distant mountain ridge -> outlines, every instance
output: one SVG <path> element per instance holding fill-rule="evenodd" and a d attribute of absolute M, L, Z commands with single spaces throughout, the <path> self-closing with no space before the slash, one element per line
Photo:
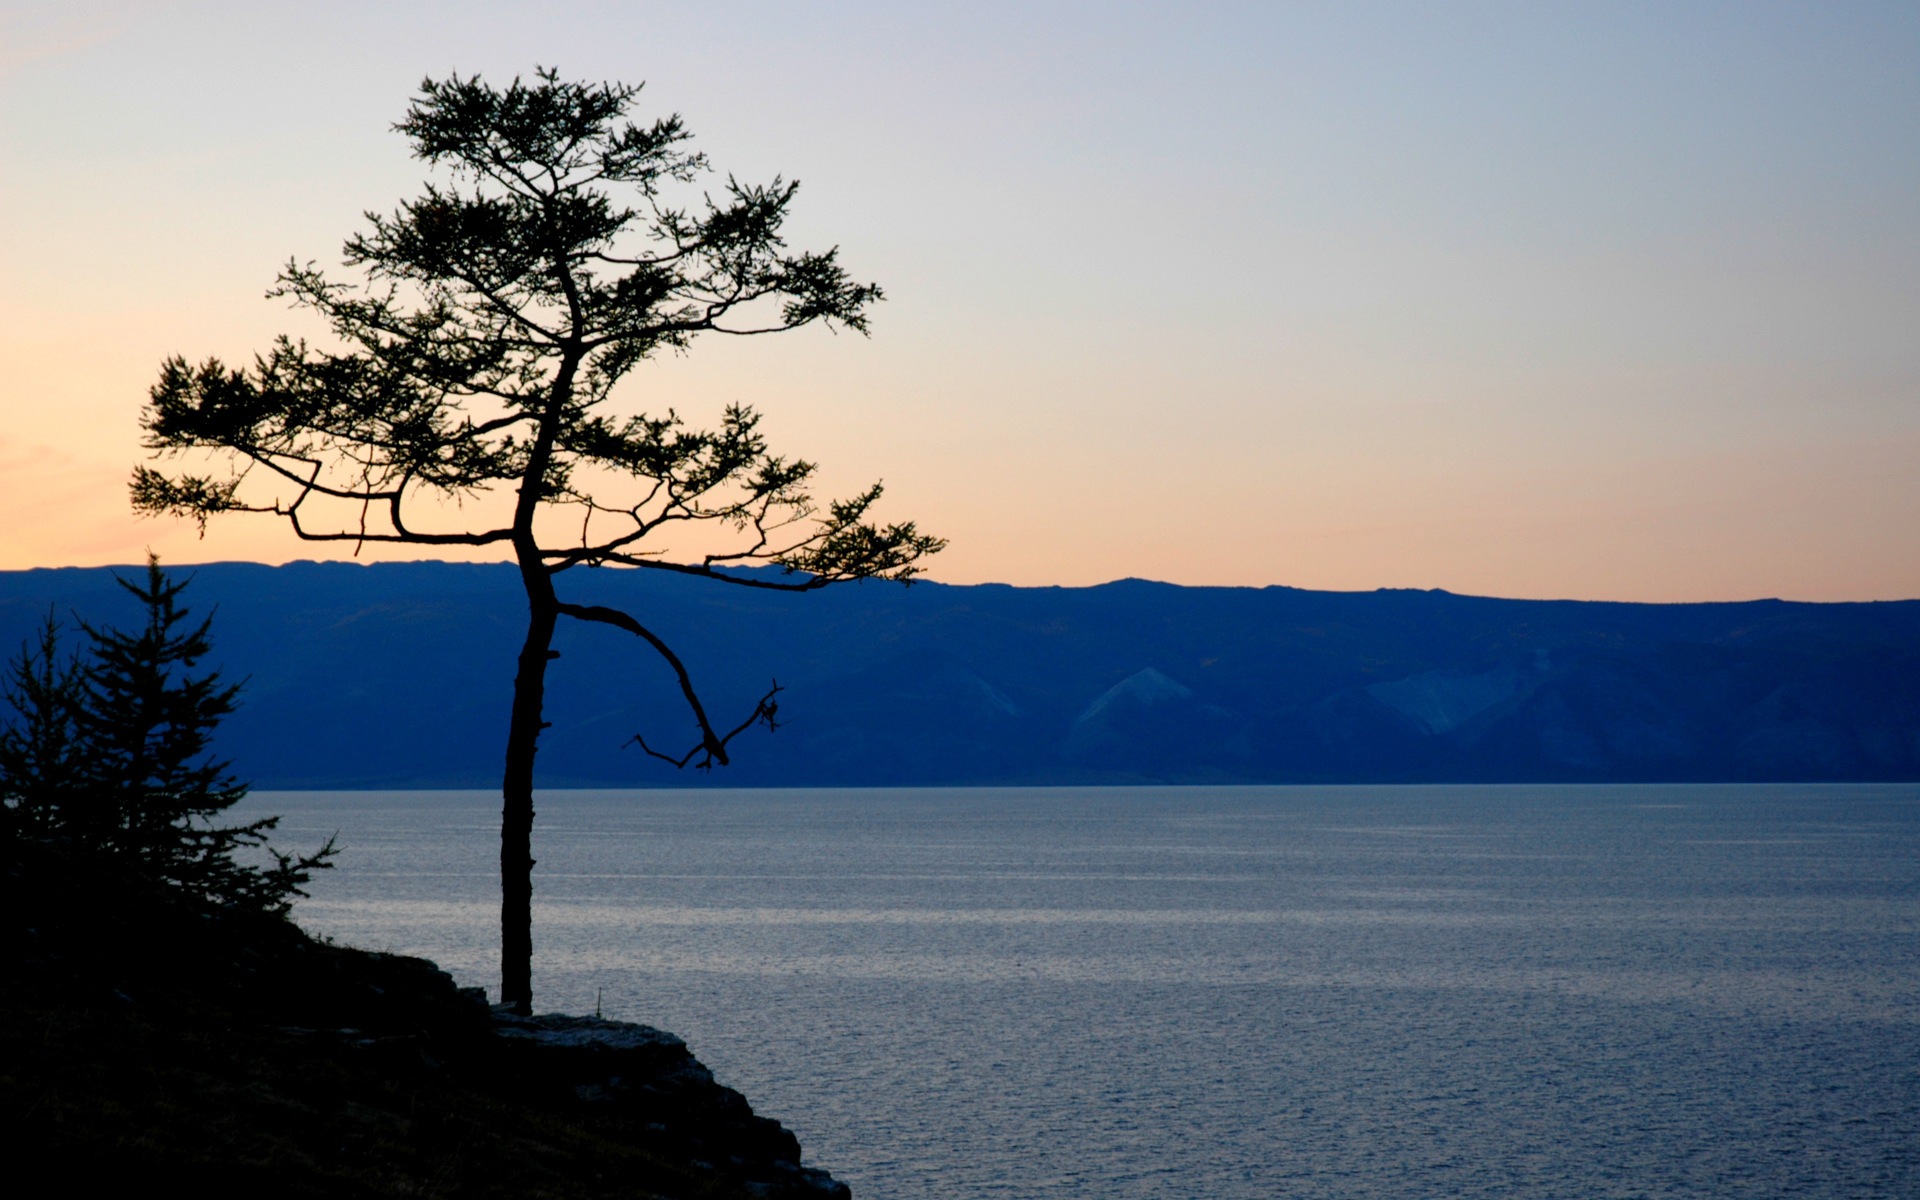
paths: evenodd
<path fill-rule="evenodd" d="M 1435 591 L 1317 592 L 1286 588 L 1192 588 L 1129 579 L 1089 588 L 858 584 L 791 596 L 655 572 L 598 570 L 563 577 L 569 599 L 624 606 L 679 649 L 719 718 L 746 713 L 773 678 L 783 685 L 780 730 L 741 735 L 735 765 L 706 775 L 676 771 L 622 744 L 638 731 L 656 746 L 694 739 L 665 668 L 627 634 L 563 624 L 539 766 L 545 786 L 748 786 L 1203 782 L 1920 780 L 1920 601 L 1822 605 L 1776 601 L 1673 605 L 1487 599 Z M 221 752 L 260 787 L 494 786 L 524 607 L 511 566 L 425 562 L 402 564 L 213 564 L 195 567 L 187 599 L 199 612 L 217 606 L 216 654 L 231 676 L 247 678 L 241 710 L 222 727 Z M 0 646 L 14 653 L 49 608 L 109 624 L 133 619 L 107 568 L 0 572 Z"/>

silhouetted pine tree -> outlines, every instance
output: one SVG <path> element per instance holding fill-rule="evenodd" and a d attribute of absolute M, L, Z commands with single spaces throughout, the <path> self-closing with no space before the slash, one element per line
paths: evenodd
<path fill-rule="evenodd" d="M 145 875 L 207 900 L 284 912 L 315 870 L 330 866 L 333 840 L 311 856 L 289 856 L 267 845 L 277 816 L 236 825 L 221 824 L 218 817 L 246 795 L 247 787 L 209 752 L 212 731 L 234 708 L 238 685 L 224 685 L 216 671 L 194 672 L 210 649 L 210 616 L 193 625 L 177 600 L 187 584 L 170 580 L 150 554 L 144 582 L 116 580 L 146 608 L 145 623 L 130 633 L 79 622 L 91 646 L 87 662 L 60 661 L 54 621 L 14 664 L 6 695 L 22 718 L 0 738 L 0 788 L 22 833 L 65 836 L 81 854 L 104 856 L 133 866 Z M 236 861 L 235 854 L 251 852 L 272 865 Z"/>
<path fill-rule="evenodd" d="M 67 823 L 81 813 L 86 771 L 86 752 L 76 719 L 80 664 L 75 656 L 61 654 L 58 623 L 50 612 L 37 638 L 10 662 L 2 693 L 20 719 L 0 732 L 0 832 L 40 837 L 68 834 Z"/>
<path fill-rule="evenodd" d="M 562 619 L 620 628 L 671 668 L 697 738 L 661 749 L 636 732 L 633 745 L 678 767 L 727 765 L 733 738 L 776 717 L 777 683 L 738 722 L 711 719 L 685 662 L 633 613 L 569 599 L 560 577 L 577 566 L 668 570 L 736 587 L 804 591 L 858 579 L 911 580 L 945 543 L 908 523 L 873 523 L 881 485 L 822 504 L 811 495 L 816 464 L 771 452 L 755 409 L 731 403 L 713 429 L 687 425 L 672 408 L 637 409 L 618 385 L 648 361 L 684 352 L 704 333 L 754 337 L 819 325 L 864 332 L 881 288 L 852 278 L 833 249 L 794 253 L 784 228 L 797 183 L 696 185 L 708 166 L 677 114 L 640 125 L 627 120 L 638 86 L 567 82 L 545 68 L 498 88 L 475 76 L 427 80 L 397 129 L 442 177 L 346 242 L 343 259 L 358 281 L 334 281 L 311 264 L 289 263 L 273 293 L 324 318 L 332 333 L 324 347 L 283 336 L 248 369 L 167 359 L 141 419 L 149 451 L 226 465 L 206 475 L 136 466 L 130 492 L 136 511 L 196 518 L 234 512 L 275 514 L 305 541 L 510 549 L 526 594 L 527 631 L 519 655 L 502 764 L 502 1001 L 531 1013 L 533 784 L 554 636 Z M 474 525 L 449 527 L 452 500 L 513 499 L 478 506 Z M 756 564 L 785 567 L 781 575 L 737 571 Z"/>

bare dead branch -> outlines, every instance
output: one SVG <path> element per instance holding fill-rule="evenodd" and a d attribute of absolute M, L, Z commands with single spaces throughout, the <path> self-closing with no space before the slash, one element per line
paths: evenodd
<path fill-rule="evenodd" d="M 628 614 L 605 606 L 591 605 L 586 606 L 560 602 L 556 608 L 559 613 L 579 620 L 610 625 L 638 636 L 654 648 L 673 670 L 683 695 L 701 732 L 701 740 L 687 755 L 677 760 L 648 748 L 636 733 L 635 739 L 649 754 L 683 766 L 697 754 L 705 754 L 702 766 L 725 765 L 729 762 L 725 749 L 733 737 L 756 723 L 763 722 L 772 728 L 776 709 L 773 697 L 781 690 L 777 684 L 763 697 L 747 720 L 723 736 L 716 733 L 708 718 L 685 664 L 663 640 Z"/>
<path fill-rule="evenodd" d="M 784 690 L 775 680 L 768 692 L 759 699 L 748 717 L 719 739 L 717 748 L 705 738 L 678 758 L 652 748 L 638 732 L 629 741 L 639 746 L 649 756 L 671 763 L 678 769 L 683 769 L 698 755 L 705 755 L 696 765 L 697 769 L 708 770 L 717 763 L 724 766 L 727 761 L 724 755 L 725 747 L 739 734 L 757 724 L 764 723 L 770 731 L 778 728 L 776 695 Z"/>

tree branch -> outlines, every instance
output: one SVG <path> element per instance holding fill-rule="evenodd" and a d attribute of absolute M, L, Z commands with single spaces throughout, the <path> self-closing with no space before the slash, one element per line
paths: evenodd
<path fill-rule="evenodd" d="M 782 690 L 776 681 L 770 691 L 760 699 L 747 719 L 724 735 L 717 734 L 710 722 L 684 663 L 664 641 L 629 615 L 618 610 L 598 605 L 584 606 L 562 602 L 557 606 L 560 613 L 578 620 L 611 625 L 636 635 L 650 644 L 667 662 L 674 671 L 685 699 L 695 718 L 701 732 L 700 742 L 679 759 L 653 750 L 638 733 L 632 739 L 648 754 L 683 767 L 697 755 L 705 755 L 698 766 L 727 765 L 729 760 L 725 749 L 735 736 L 757 723 L 765 722 L 770 729 L 775 727 L 776 704 L 774 697 Z"/>
<path fill-rule="evenodd" d="M 678 758 L 650 747 L 641 734 L 636 733 L 630 740 L 650 756 L 671 763 L 678 769 L 684 769 L 696 756 L 705 752 L 705 756 L 695 767 L 705 770 L 715 765 L 717 752 L 719 765 L 726 765 L 724 749 L 737 735 L 756 724 L 764 722 L 769 730 L 778 728 L 776 695 L 783 690 L 775 680 L 768 692 L 758 700 L 752 713 L 738 725 L 719 739 L 717 748 L 704 739 Z"/>
<path fill-rule="evenodd" d="M 788 583 L 730 574 L 709 566 L 650 559 L 628 554 L 610 553 L 588 561 L 610 563 L 622 566 L 665 571 L 698 576 L 738 586 L 789 592 L 802 592 L 820 589 L 835 581 L 819 576 L 809 575 L 800 582 Z M 554 574 L 578 565 L 583 561 L 570 556 L 547 569 Z"/>

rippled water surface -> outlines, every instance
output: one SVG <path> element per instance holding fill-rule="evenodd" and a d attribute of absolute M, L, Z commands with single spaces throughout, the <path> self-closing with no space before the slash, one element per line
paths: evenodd
<path fill-rule="evenodd" d="M 1034 1198 L 1920 1196 L 1920 787 L 1246 788 L 545 793 L 536 826 L 536 1004 L 645 1022 L 678 1032 L 717 1074 L 798 1133 L 809 1155 L 869 1200 L 978 1196 Z M 496 989 L 497 797 L 476 793 L 261 793 L 248 804 L 284 814 L 283 841 L 298 846 L 338 828 L 346 852 L 297 912 L 307 927 L 358 945 L 434 957 L 464 982 Z"/>

